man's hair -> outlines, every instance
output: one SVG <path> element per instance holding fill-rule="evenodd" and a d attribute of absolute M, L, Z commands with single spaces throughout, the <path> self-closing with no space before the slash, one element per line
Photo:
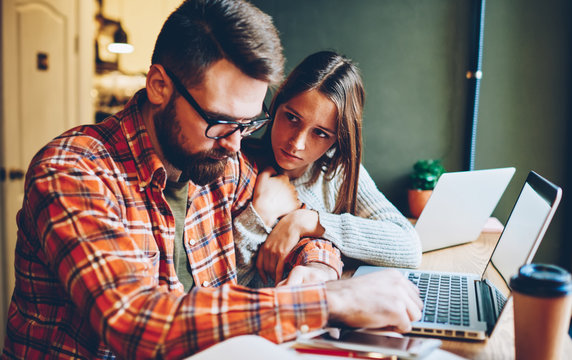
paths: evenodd
<path fill-rule="evenodd" d="M 249 77 L 268 82 L 271 86 L 279 84 L 283 76 L 284 57 L 278 33 L 273 24 L 271 17 L 245 0 L 185 0 L 166 20 L 158 36 L 152 57 L 152 64 L 160 64 L 174 72 L 186 85 L 191 87 L 201 83 L 207 68 L 219 60 L 225 59 L 231 62 Z"/>
<path fill-rule="evenodd" d="M 270 108 L 270 116 L 274 117 L 279 106 L 302 93 L 313 90 L 317 90 L 328 98 L 335 104 L 337 111 L 337 128 L 336 141 L 330 150 L 315 162 L 309 183 L 315 183 L 321 171 L 325 173 L 326 178 L 333 178 L 340 170 L 343 178 L 334 210 L 336 214 L 347 213 L 356 214 L 357 190 L 361 160 L 362 144 L 362 119 L 365 100 L 365 92 L 361 76 L 358 68 L 349 58 L 332 51 L 322 51 L 313 54 L 304 59 L 288 76 L 275 95 Z M 264 135 L 263 140 L 270 144 L 270 128 Z"/>

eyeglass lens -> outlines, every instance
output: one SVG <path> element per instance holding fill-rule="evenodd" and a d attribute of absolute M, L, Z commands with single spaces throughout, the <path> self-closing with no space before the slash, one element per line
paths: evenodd
<path fill-rule="evenodd" d="M 252 123 L 242 125 L 234 123 L 229 124 L 219 123 L 211 125 L 207 128 L 206 136 L 212 138 L 223 138 L 229 136 L 237 130 L 241 132 L 241 136 L 245 137 L 251 134 L 265 125 L 268 119 L 260 119 L 262 120 L 257 120 Z"/>

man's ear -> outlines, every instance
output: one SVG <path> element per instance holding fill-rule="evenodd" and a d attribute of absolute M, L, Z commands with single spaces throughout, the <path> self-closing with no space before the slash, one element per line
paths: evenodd
<path fill-rule="evenodd" d="M 174 90 L 172 82 L 161 65 L 157 64 L 153 64 L 150 68 L 146 78 L 146 85 L 147 97 L 150 103 L 157 105 L 161 105 L 168 102 Z"/>

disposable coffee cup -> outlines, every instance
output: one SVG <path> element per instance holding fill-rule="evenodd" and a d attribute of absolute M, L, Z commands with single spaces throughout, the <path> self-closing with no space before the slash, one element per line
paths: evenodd
<path fill-rule="evenodd" d="M 527 264 L 520 268 L 518 274 L 512 277 L 510 281 L 510 286 L 513 292 L 516 359 L 523 360 L 531 359 L 556 360 L 563 359 L 562 346 L 570 324 L 572 308 L 572 277 L 570 273 L 558 266 L 545 264 Z"/>

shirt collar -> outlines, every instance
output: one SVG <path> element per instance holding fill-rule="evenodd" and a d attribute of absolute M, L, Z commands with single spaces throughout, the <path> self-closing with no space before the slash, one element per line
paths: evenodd
<path fill-rule="evenodd" d="M 141 111 L 143 104 L 147 101 L 146 90 L 142 88 L 132 97 L 123 110 L 115 116 L 120 120 L 122 131 L 125 137 L 134 161 L 139 183 L 139 187 L 141 191 L 154 182 L 162 189 L 165 188 L 167 177 L 166 169 L 157 154 L 150 139 L 149 134 L 145 125 Z"/>

